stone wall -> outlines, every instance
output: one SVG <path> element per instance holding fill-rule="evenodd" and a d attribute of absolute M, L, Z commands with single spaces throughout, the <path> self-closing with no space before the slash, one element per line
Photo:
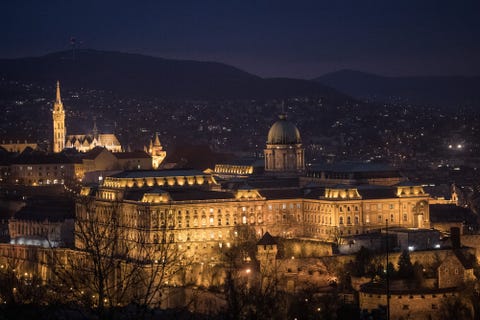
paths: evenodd
<path fill-rule="evenodd" d="M 407 294 L 391 294 L 390 303 L 390 318 L 393 320 L 397 319 L 436 320 L 440 320 L 441 316 L 439 310 L 443 300 L 448 297 L 457 295 L 452 290 L 451 292 L 435 293 L 421 294 L 423 293 Z M 381 305 L 386 306 L 387 302 L 386 298 L 386 294 L 360 292 L 359 296 L 360 308 L 362 310 L 366 309 L 367 310 L 377 309 Z"/>

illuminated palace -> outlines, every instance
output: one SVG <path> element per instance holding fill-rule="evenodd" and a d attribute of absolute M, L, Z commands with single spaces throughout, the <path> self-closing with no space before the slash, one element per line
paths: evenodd
<path fill-rule="evenodd" d="M 254 168 L 242 167 L 243 178 L 227 179 L 206 172 L 191 170 L 127 171 L 105 178 L 102 184 L 95 188 L 84 187 L 81 196 L 94 202 L 97 214 L 112 214 L 112 210 L 104 209 L 115 207 L 122 228 L 126 231 L 125 244 L 143 239 L 155 243 L 162 240 L 172 242 L 186 250 L 197 261 L 218 259 L 218 249 L 229 245 L 236 240 L 238 226 L 248 226 L 255 230 L 259 237 L 267 231 L 274 236 L 289 238 L 307 238 L 330 241 L 342 236 L 353 236 L 381 230 L 388 221 L 389 226 L 401 228 L 430 228 L 428 198 L 422 187 L 408 182 L 395 170 L 386 166 L 349 163 L 335 166 L 304 168 L 304 155 L 298 129 L 282 115 L 269 132 L 265 157 L 265 174 L 254 175 Z M 87 213 L 86 201 L 78 201 L 77 206 L 77 216 Z M 229 164 L 218 165 L 222 172 L 222 177 L 229 171 Z M 231 171 L 237 176 L 239 169 L 238 165 L 231 165 Z M 272 170 L 280 174 L 273 177 Z M 169 234 L 165 240 L 165 229 Z"/>
<path fill-rule="evenodd" d="M 114 134 L 99 134 L 95 124 L 92 134 L 66 135 L 65 116 L 65 111 L 61 100 L 60 85 L 57 80 L 56 93 L 56 97 L 52 113 L 53 121 L 53 152 L 56 153 L 62 152 L 63 148 L 74 148 L 81 152 L 86 152 L 91 150 L 98 146 L 104 147 L 113 152 L 121 152 L 122 148 L 117 138 Z"/>

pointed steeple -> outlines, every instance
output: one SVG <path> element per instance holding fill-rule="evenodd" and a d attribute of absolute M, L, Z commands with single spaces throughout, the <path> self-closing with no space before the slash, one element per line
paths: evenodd
<path fill-rule="evenodd" d="M 161 147 L 161 145 L 158 135 L 157 131 L 155 134 L 155 136 L 153 146 L 157 147 Z"/>
<path fill-rule="evenodd" d="M 57 111 L 63 111 L 63 104 L 61 100 L 60 86 L 60 82 L 58 81 L 57 80 L 56 89 L 56 98 L 54 104 L 54 110 Z"/>
<path fill-rule="evenodd" d="M 93 120 L 93 128 L 92 132 L 95 139 L 98 139 L 98 130 L 96 121 L 96 117 L 94 115 Z"/>
<path fill-rule="evenodd" d="M 61 100 L 60 87 L 60 83 L 61 82 L 57 81 L 56 88 L 56 103 L 62 104 Z"/>

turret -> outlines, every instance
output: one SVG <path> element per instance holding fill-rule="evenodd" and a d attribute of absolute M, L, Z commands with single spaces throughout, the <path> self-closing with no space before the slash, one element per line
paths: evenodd
<path fill-rule="evenodd" d="M 150 140 L 149 149 L 148 147 L 149 153 L 152 157 L 152 165 L 153 169 L 158 169 L 158 168 L 163 161 L 166 156 L 166 151 L 164 151 L 157 133 L 155 133 L 154 141 Z"/>

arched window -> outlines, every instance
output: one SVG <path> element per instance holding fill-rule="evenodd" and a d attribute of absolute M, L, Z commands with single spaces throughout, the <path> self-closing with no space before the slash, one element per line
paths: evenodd
<path fill-rule="evenodd" d="M 343 217 L 339 217 L 339 224 L 342 225 L 343 223 Z"/>

